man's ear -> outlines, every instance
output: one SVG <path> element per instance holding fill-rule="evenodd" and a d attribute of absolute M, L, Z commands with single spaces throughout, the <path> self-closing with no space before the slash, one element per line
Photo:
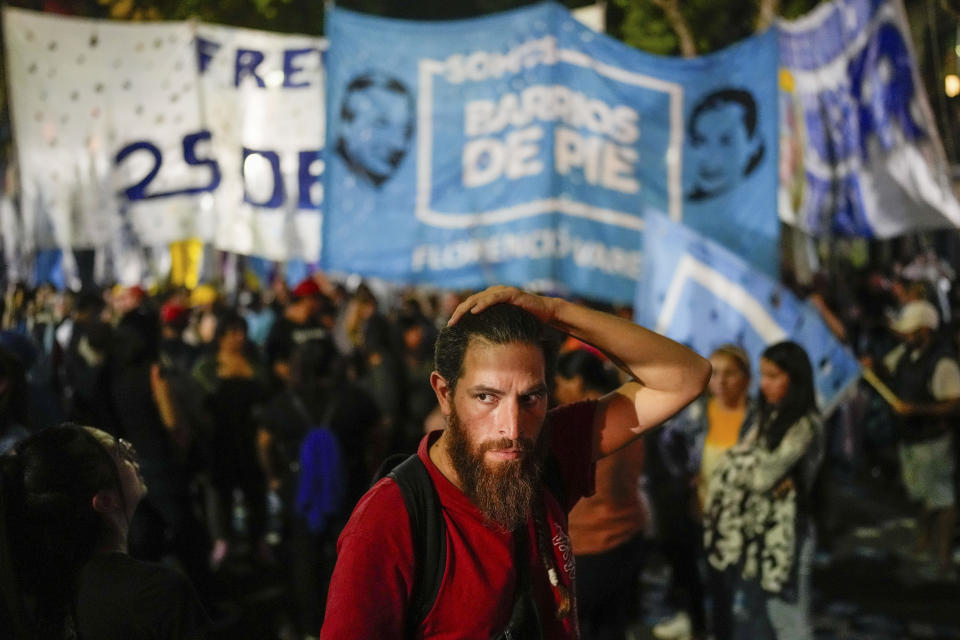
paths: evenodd
<path fill-rule="evenodd" d="M 430 378 L 430 383 L 436 395 L 442 412 L 445 416 L 450 415 L 453 402 L 453 391 L 448 384 L 444 377 L 440 375 L 437 371 L 432 371 Z"/>
<path fill-rule="evenodd" d="M 115 490 L 100 490 L 93 496 L 91 504 L 93 510 L 99 513 L 109 513 L 121 510 L 123 507 L 119 498 L 119 493 Z"/>

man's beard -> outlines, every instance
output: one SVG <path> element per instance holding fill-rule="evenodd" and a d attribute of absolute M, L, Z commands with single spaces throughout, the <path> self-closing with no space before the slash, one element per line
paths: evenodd
<path fill-rule="evenodd" d="M 454 407 L 449 417 L 447 427 L 451 463 L 460 480 L 464 493 L 490 522 L 510 532 L 525 524 L 530 516 L 539 485 L 543 458 L 540 443 L 526 438 L 489 440 L 473 446 L 461 424 Z M 517 459 L 488 464 L 485 460 L 485 455 L 488 450 L 514 449 L 520 454 Z"/>

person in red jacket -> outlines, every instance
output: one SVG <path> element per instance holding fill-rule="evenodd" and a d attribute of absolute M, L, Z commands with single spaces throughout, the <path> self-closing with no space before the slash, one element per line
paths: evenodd
<path fill-rule="evenodd" d="M 445 574 L 435 602 L 423 620 L 411 620 L 409 606 L 416 579 L 414 545 L 401 491 L 392 477 L 381 480 L 359 501 L 338 541 L 338 558 L 330 587 L 321 638 L 475 638 L 508 637 L 579 638 L 575 596 L 575 565 L 567 531 L 567 514 L 579 497 L 593 493 L 594 461 L 624 446 L 681 409 L 704 389 L 710 374 L 709 362 L 681 345 L 623 319 L 559 299 L 538 296 L 510 287 L 496 286 L 469 297 L 456 310 L 437 340 L 431 382 L 447 424 L 445 430 L 427 434 L 417 452 L 439 497 L 446 534 Z M 601 398 L 546 411 L 553 364 L 546 327 L 558 328 L 605 352 L 628 373 L 632 380 Z M 547 489 L 541 470 L 553 466 L 563 487 Z"/>

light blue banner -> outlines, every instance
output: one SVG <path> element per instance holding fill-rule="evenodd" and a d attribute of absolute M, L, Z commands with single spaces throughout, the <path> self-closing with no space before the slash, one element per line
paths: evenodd
<path fill-rule="evenodd" d="M 641 263 L 643 216 L 648 211 L 662 212 L 724 243 L 770 274 L 777 266 L 776 169 L 776 39 L 770 32 L 711 56 L 693 60 L 665 58 L 639 52 L 577 23 L 568 11 L 556 4 L 541 4 L 489 17 L 445 23 L 423 23 L 368 17 L 333 7 L 327 17 L 328 124 L 322 259 L 325 269 L 449 287 L 479 287 L 495 282 L 532 285 L 619 302 L 632 300 Z"/>
<path fill-rule="evenodd" d="M 757 371 L 760 354 L 769 345 L 787 339 L 798 342 L 806 349 L 814 368 L 818 405 L 825 414 L 832 411 L 848 387 L 859 378 L 860 368 L 852 353 L 833 336 L 814 307 L 797 299 L 786 287 L 750 267 L 745 261 L 693 231 L 676 224 L 661 216 L 652 215 L 647 218 L 647 246 L 644 278 L 638 286 L 635 307 L 637 321 L 689 346 L 706 357 L 722 343 L 736 343 L 750 354 L 755 384 L 759 378 Z"/>
<path fill-rule="evenodd" d="M 34 276 L 33 280 L 37 285 L 45 283 L 50 283 L 58 290 L 63 290 L 66 284 L 64 276 L 62 263 L 63 259 L 63 251 L 59 249 L 41 249 L 36 252 L 34 264 Z"/>
<path fill-rule="evenodd" d="M 780 215 L 785 221 L 814 235 L 843 235 L 867 237 L 890 237 L 917 230 L 960 225 L 960 206 L 953 192 L 948 167 L 910 47 L 910 32 L 900 0 L 837 0 L 822 3 L 802 19 L 778 23 L 781 65 Z"/>

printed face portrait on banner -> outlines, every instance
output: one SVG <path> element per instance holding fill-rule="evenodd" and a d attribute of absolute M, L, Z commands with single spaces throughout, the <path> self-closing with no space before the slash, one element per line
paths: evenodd
<path fill-rule="evenodd" d="M 410 91 L 400 80 L 378 71 L 372 71 L 355 77 L 348 83 L 340 110 L 341 127 L 336 143 L 336 150 L 353 173 L 379 187 L 391 178 L 407 154 L 413 133 L 414 101 Z"/>
<path fill-rule="evenodd" d="M 689 116 L 687 126 L 690 145 L 691 188 L 685 193 L 688 200 L 703 200 L 722 194 L 736 187 L 744 177 L 750 175 L 759 165 L 765 153 L 764 140 L 757 126 L 757 108 L 755 98 L 747 91 L 735 88 L 724 88 L 712 92 L 698 102 Z"/>

